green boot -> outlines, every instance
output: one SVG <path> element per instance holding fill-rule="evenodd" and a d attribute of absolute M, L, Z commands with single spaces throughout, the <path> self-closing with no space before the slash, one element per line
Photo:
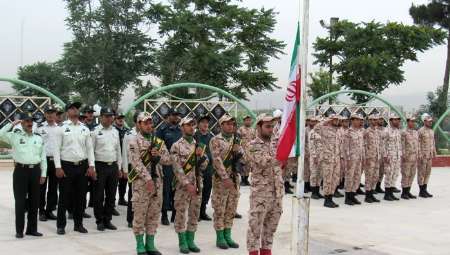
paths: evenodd
<path fill-rule="evenodd" d="M 146 237 L 145 250 L 146 250 L 148 255 L 161 255 L 161 254 L 156 248 L 154 244 L 154 235 L 151 235 L 147 234 Z"/>
<path fill-rule="evenodd" d="M 136 250 L 138 255 L 145 255 L 147 254 L 144 243 L 144 235 L 135 235 L 136 243 Z"/>
<path fill-rule="evenodd" d="M 184 232 L 180 232 L 182 233 L 178 233 L 179 245 L 180 253 L 184 254 L 188 254 L 189 252 L 189 248 L 187 244 L 186 237 L 186 233 Z"/>
<path fill-rule="evenodd" d="M 194 242 L 195 236 L 195 232 L 187 231 L 186 234 L 186 239 L 188 247 L 190 251 L 196 253 L 200 252 L 200 250 Z"/>
<path fill-rule="evenodd" d="M 229 247 L 227 243 L 224 238 L 224 230 L 216 230 L 216 246 L 221 249 L 228 249 Z"/>
<path fill-rule="evenodd" d="M 224 228 L 224 238 L 226 242 L 230 248 L 239 248 L 239 245 L 235 242 L 232 240 L 231 235 L 231 230 L 230 228 L 226 228 L 225 230 Z"/>

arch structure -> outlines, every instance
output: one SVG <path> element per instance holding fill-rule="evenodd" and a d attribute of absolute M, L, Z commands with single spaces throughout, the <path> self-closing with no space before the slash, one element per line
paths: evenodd
<path fill-rule="evenodd" d="M 433 129 L 435 132 L 437 131 L 443 136 L 448 140 L 446 141 L 450 141 L 450 137 L 448 135 L 440 126 L 440 125 L 444 120 L 450 113 L 450 108 L 448 108 L 445 113 L 441 115 L 434 125 L 433 128 Z"/>
<path fill-rule="evenodd" d="M 230 93 L 226 91 L 210 85 L 199 83 L 192 83 L 178 83 L 160 87 L 149 92 L 139 98 L 132 103 L 128 108 L 124 114 L 127 114 L 138 105 L 148 98 L 167 91 L 172 90 L 183 88 L 199 88 L 204 89 L 215 92 L 228 98 L 236 102 L 245 109 L 248 114 L 256 121 L 256 114 L 238 98 Z"/>
<path fill-rule="evenodd" d="M 57 103 L 62 107 L 66 106 L 65 105 L 65 103 L 58 97 L 49 91 L 39 86 L 29 82 L 17 79 L 6 78 L 0 77 L 0 81 L 5 81 L 13 84 L 25 86 L 26 87 L 40 92 L 49 97 Z"/>
<path fill-rule="evenodd" d="M 369 96 L 375 98 L 380 101 L 386 105 L 400 117 L 403 122 L 406 122 L 406 119 L 402 112 L 398 109 L 392 104 L 385 99 L 373 93 L 368 92 L 360 90 L 344 90 L 340 91 L 337 91 L 329 93 L 318 98 L 309 103 L 307 107 L 309 109 L 314 107 L 322 101 L 331 97 L 333 97 L 342 94 L 357 94 Z"/>

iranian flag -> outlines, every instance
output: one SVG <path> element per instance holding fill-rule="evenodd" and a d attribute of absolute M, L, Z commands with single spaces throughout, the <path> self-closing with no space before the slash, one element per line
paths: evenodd
<path fill-rule="evenodd" d="M 297 134 L 297 123 L 299 123 L 297 118 L 300 111 L 301 81 L 301 69 L 299 56 L 300 46 L 300 29 L 298 23 L 294 47 L 291 59 L 289 78 L 289 82 L 287 87 L 280 130 L 280 135 L 277 148 L 277 159 L 280 161 L 285 161 L 290 157 L 299 156 L 299 146 L 294 146 L 299 140 Z"/>

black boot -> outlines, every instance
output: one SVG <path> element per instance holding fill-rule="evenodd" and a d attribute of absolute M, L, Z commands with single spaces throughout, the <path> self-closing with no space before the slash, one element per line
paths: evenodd
<path fill-rule="evenodd" d="M 287 194 L 292 194 L 294 193 L 290 190 L 289 183 L 290 182 L 284 182 L 285 192 Z"/>
<path fill-rule="evenodd" d="M 241 176 L 241 181 L 240 185 L 243 186 L 249 186 L 248 183 L 248 179 L 246 178 L 249 178 L 245 176 Z"/>
<path fill-rule="evenodd" d="M 400 193 L 401 191 L 395 187 L 392 187 L 393 191 L 393 193 Z"/>
<path fill-rule="evenodd" d="M 409 196 L 407 190 L 409 188 L 402 188 L 401 198 L 407 200 L 409 200 Z"/>
<path fill-rule="evenodd" d="M 164 225 L 170 225 L 170 223 L 168 219 L 167 212 L 166 210 L 163 210 L 161 214 L 161 224 Z"/>
<path fill-rule="evenodd" d="M 338 190 L 338 189 L 337 187 L 334 193 L 333 197 L 338 198 L 344 197 Z"/>
<path fill-rule="evenodd" d="M 311 192 L 310 182 L 304 182 L 304 192 L 307 193 Z"/>
<path fill-rule="evenodd" d="M 399 200 L 399 198 L 397 198 L 394 194 L 394 193 L 396 189 L 395 187 L 390 187 L 390 194 L 393 200 Z"/>
<path fill-rule="evenodd" d="M 322 199 L 323 197 L 320 193 L 320 187 L 316 186 L 315 187 L 311 187 L 312 193 L 311 198 L 314 199 L 319 200 L 317 199 Z"/>
<path fill-rule="evenodd" d="M 365 200 L 363 200 L 367 203 L 371 203 L 375 202 L 372 197 L 371 195 L 371 191 L 366 191 Z"/>
<path fill-rule="evenodd" d="M 295 184 L 297 181 L 297 174 L 293 174 L 292 176 L 292 180 Z"/>
<path fill-rule="evenodd" d="M 384 200 L 389 201 L 394 201 L 394 200 L 390 192 L 390 188 L 388 187 L 386 187 L 385 190 Z"/>
<path fill-rule="evenodd" d="M 354 192 L 352 192 L 350 198 L 351 198 L 353 203 L 356 205 L 360 205 L 362 203 L 356 199 L 356 193 Z"/>
<path fill-rule="evenodd" d="M 364 195 L 366 194 L 362 191 L 361 187 L 359 187 L 356 192 L 357 195 Z"/>
<path fill-rule="evenodd" d="M 351 192 L 345 192 L 345 204 L 353 206 L 354 204 L 351 198 Z"/>
<path fill-rule="evenodd" d="M 371 199 L 372 197 L 373 202 L 379 203 L 381 201 L 379 200 L 374 196 L 374 192 L 372 189 L 370 192 Z"/>
<path fill-rule="evenodd" d="M 378 193 L 385 193 L 385 192 L 381 187 L 381 182 L 378 182 L 376 186 L 375 192 L 376 191 Z"/>
<path fill-rule="evenodd" d="M 176 210 L 174 208 L 172 211 L 171 218 L 170 222 L 173 223 L 174 223 L 176 214 Z"/>
<path fill-rule="evenodd" d="M 424 191 L 426 196 L 430 198 L 434 196 L 433 195 L 429 193 L 428 194 L 427 188 L 427 184 L 423 185 L 424 187 Z"/>
<path fill-rule="evenodd" d="M 325 196 L 324 207 L 332 208 L 336 208 L 340 206 L 336 204 L 335 204 L 332 199 L 332 195 L 327 195 Z"/>
<path fill-rule="evenodd" d="M 338 189 L 344 189 L 344 186 L 345 178 L 343 178 L 340 183 L 338 187 Z"/>
<path fill-rule="evenodd" d="M 206 211 L 201 211 L 200 215 L 199 220 L 210 221 L 212 220 L 208 214 L 207 215 Z"/>
<path fill-rule="evenodd" d="M 410 193 L 411 189 L 411 187 L 408 187 L 407 190 L 408 197 L 411 199 L 415 199 L 418 198 Z"/>

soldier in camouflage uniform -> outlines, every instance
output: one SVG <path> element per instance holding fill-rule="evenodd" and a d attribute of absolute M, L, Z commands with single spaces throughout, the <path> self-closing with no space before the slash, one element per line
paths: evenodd
<path fill-rule="evenodd" d="M 244 125 L 239 128 L 238 132 L 241 137 L 242 143 L 243 148 L 245 149 L 246 145 L 252 140 L 256 137 L 256 135 L 255 131 L 252 127 L 252 120 L 251 116 L 247 115 L 243 118 L 243 123 Z M 244 186 L 248 186 L 251 184 L 248 182 L 249 172 L 249 168 L 243 164 L 242 169 L 242 173 L 241 180 L 242 178 L 241 185 Z"/>
<path fill-rule="evenodd" d="M 233 133 L 235 119 L 227 114 L 220 118 L 219 123 L 222 132 L 210 140 L 210 147 L 215 174 L 213 178 L 212 205 L 214 212 L 214 227 L 216 231 L 216 246 L 222 249 L 237 248 L 240 246 L 231 238 L 231 232 L 239 198 L 239 175 L 235 170 L 233 166 L 235 162 L 239 161 L 243 154 L 242 147 L 236 138 L 236 134 Z"/>
<path fill-rule="evenodd" d="M 384 200 L 391 201 L 398 200 L 398 198 L 393 195 L 395 189 L 395 185 L 401 168 L 402 146 L 401 141 L 400 122 L 400 118 L 395 114 L 391 114 L 390 118 L 390 127 L 385 131 L 383 140 L 384 146 L 384 159 L 385 181 L 385 193 Z"/>
<path fill-rule="evenodd" d="M 310 159 L 309 144 L 309 140 L 308 138 L 311 131 L 315 124 L 313 120 L 315 118 L 312 116 L 308 116 L 305 121 L 305 145 L 304 166 L 304 174 L 303 178 L 304 182 L 304 192 L 306 193 L 310 192 L 310 178 L 311 174 L 310 169 Z"/>
<path fill-rule="evenodd" d="M 271 142 L 271 138 L 273 130 L 273 118 L 262 113 L 257 120 L 257 126 L 258 136 L 246 147 L 245 162 L 251 167 L 251 188 L 250 199 L 249 224 L 247 234 L 247 249 L 250 255 L 270 255 L 273 241 L 273 236 L 277 228 L 282 212 L 283 184 L 282 173 L 279 163 L 276 159 L 276 148 Z"/>
<path fill-rule="evenodd" d="M 401 132 L 402 152 L 401 175 L 402 192 L 401 197 L 403 199 L 415 199 L 416 197 L 411 194 L 410 191 L 416 172 L 418 159 L 419 142 L 418 133 L 416 129 L 415 120 L 414 116 L 409 116 L 406 118 L 407 122 L 407 128 Z"/>
<path fill-rule="evenodd" d="M 381 186 L 382 180 L 383 182 L 384 172 L 384 154 L 383 156 L 384 150 L 384 135 L 386 131 L 386 129 L 384 126 L 385 122 L 383 117 L 379 114 L 378 125 L 378 131 L 380 143 L 380 151 L 382 155 L 381 156 L 382 160 L 380 160 L 379 173 L 378 181 L 375 188 L 374 193 L 385 193 Z"/>
<path fill-rule="evenodd" d="M 377 202 L 381 202 L 374 195 L 374 190 L 379 179 L 379 175 L 380 161 L 382 160 L 382 156 L 380 142 L 380 138 L 379 131 L 377 127 L 379 122 L 379 116 L 375 114 L 369 115 L 369 127 L 364 132 L 364 143 L 365 159 L 364 163 L 365 179 L 365 194 L 366 192 L 365 202 L 370 203 Z"/>
<path fill-rule="evenodd" d="M 321 199 L 324 197 L 320 193 L 320 185 L 322 178 L 322 173 L 319 167 L 319 159 L 320 153 L 318 145 L 320 141 L 320 136 L 319 132 L 320 128 L 324 125 L 324 121 L 320 122 L 319 123 L 320 117 L 315 117 L 318 123 L 314 126 L 307 137 L 308 141 L 309 161 L 311 175 L 310 173 L 310 189 L 312 193 L 311 196 L 312 199 Z"/>
<path fill-rule="evenodd" d="M 137 253 L 140 255 L 150 254 L 155 255 L 161 254 L 155 247 L 154 239 L 158 225 L 162 203 L 162 173 L 161 164 L 167 165 L 171 164 L 169 153 L 161 140 L 153 135 L 153 125 L 151 115 L 147 113 L 140 113 L 137 119 L 137 124 L 139 127 L 139 132 L 136 137 L 132 137 L 128 142 L 128 147 L 131 164 L 137 175 L 133 182 L 132 189 L 133 189 L 132 202 L 134 215 L 133 224 L 133 230 L 137 244 Z M 151 155 L 151 163 L 144 165 L 142 156 L 145 152 Z M 158 149 L 152 145 L 156 142 L 161 144 Z M 144 233 L 146 234 L 145 243 L 144 242 Z M 132 174 L 130 171 L 129 178 Z"/>
<path fill-rule="evenodd" d="M 333 113 L 328 119 L 317 131 L 320 137 L 319 141 L 317 144 L 318 157 L 314 157 L 323 175 L 323 191 L 325 199 L 324 206 L 330 208 L 335 208 L 339 207 L 332 199 L 339 182 L 340 170 L 340 164 L 342 156 L 341 149 L 340 138 L 337 130 L 339 123 L 339 117 Z M 318 187 L 314 188 L 318 190 Z"/>
<path fill-rule="evenodd" d="M 361 115 L 357 114 L 351 114 L 351 127 L 347 131 L 345 135 L 343 148 L 344 158 L 346 160 L 347 166 L 345 174 L 345 204 L 350 205 L 361 204 L 356 198 L 356 192 L 359 187 L 361 179 L 362 170 L 362 166 L 364 161 L 365 154 L 364 147 L 364 142 L 362 125 L 364 119 Z"/>
<path fill-rule="evenodd" d="M 419 140 L 419 153 L 418 176 L 418 183 L 420 190 L 419 196 L 425 198 L 432 197 L 432 195 L 427 191 L 427 187 L 430 175 L 431 174 L 432 160 L 436 155 L 436 150 L 434 137 L 434 133 L 432 127 L 432 123 L 433 119 L 430 115 L 426 114 L 423 118 L 424 126 L 418 130 Z"/>
<path fill-rule="evenodd" d="M 193 136 L 195 125 L 195 120 L 190 117 L 184 117 L 180 122 L 180 124 L 183 136 L 171 146 L 171 156 L 174 172 L 176 179 L 174 202 L 174 206 L 177 212 L 175 219 L 175 230 L 178 235 L 179 241 L 179 248 L 181 253 L 185 254 L 191 252 L 200 252 L 200 250 L 194 242 L 200 211 L 202 192 L 202 177 L 200 171 L 204 171 L 208 164 L 208 159 L 205 153 L 205 146 L 198 145 Z M 188 217 L 186 218 L 186 212 Z"/>

